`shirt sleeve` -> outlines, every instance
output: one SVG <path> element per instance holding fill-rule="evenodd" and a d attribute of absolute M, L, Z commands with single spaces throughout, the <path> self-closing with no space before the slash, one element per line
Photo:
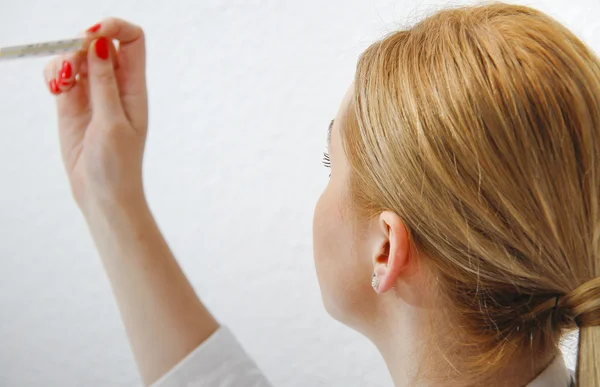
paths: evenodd
<path fill-rule="evenodd" d="M 239 342 L 228 327 L 221 325 L 213 334 L 152 385 L 154 387 L 272 387 L 267 378 L 244 350 Z"/>

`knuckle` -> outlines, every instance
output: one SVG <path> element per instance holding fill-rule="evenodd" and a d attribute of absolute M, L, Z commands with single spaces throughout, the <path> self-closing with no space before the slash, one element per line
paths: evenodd
<path fill-rule="evenodd" d="M 112 16 L 109 16 L 105 18 L 101 21 L 102 23 L 103 24 L 115 24 L 119 23 L 120 19 Z"/>
<path fill-rule="evenodd" d="M 118 135 L 121 130 L 122 126 L 123 125 L 119 122 L 117 121 L 113 121 L 108 124 L 106 128 L 107 130 L 107 132 L 111 137 L 114 136 Z"/>
<path fill-rule="evenodd" d="M 47 63 L 44 68 L 43 73 L 46 78 L 52 78 L 53 75 L 55 71 L 56 65 L 56 60 L 53 59 L 53 60 Z"/>
<path fill-rule="evenodd" d="M 125 137 L 125 133 L 127 133 L 127 125 L 120 120 L 117 120 L 106 126 L 106 137 L 108 141 L 114 144 L 122 143 Z"/>
<path fill-rule="evenodd" d="M 140 38 L 144 38 L 145 37 L 145 33 L 144 29 L 140 26 L 136 24 L 134 24 L 132 25 L 135 31 L 139 34 Z"/>
<path fill-rule="evenodd" d="M 114 82 L 114 75 L 110 68 L 97 72 L 95 77 L 96 79 L 104 84 L 108 84 L 112 82 Z"/>
<path fill-rule="evenodd" d="M 111 16 L 106 18 L 102 21 L 106 24 L 114 25 L 118 31 L 122 28 L 125 28 L 131 31 L 135 32 L 135 34 L 143 38 L 144 36 L 144 31 L 140 26 L 136 24 L 121 18 Z"/>
<path fill-rule="evenodd" d="M 52 67 L 52 62 L 49 62 L 44 66 L 43 73 L 46 77 L 51 71 Z"/>
<path fill-rule="evenodd" d="M 109 139 L 114 139 L 118 134 L 121 130 L 122 124 L 119 119 L 115 119 L 115 117 L 102 114 L 101 116 L 95 115 L 91 125 L 92 126 L 99 129 L 103 132 L 105 137 Z"/>

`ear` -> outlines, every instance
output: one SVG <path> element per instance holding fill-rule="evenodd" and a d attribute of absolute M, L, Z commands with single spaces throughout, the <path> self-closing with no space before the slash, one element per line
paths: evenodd
<path fill-rule="evenodd" d="M 379 293 L 384 293 L 393 287 L 409 263 L 410 241 L 408 232 L 404 224 L 398 215 L 390 211 L 384 211 L 379 216 L 377 222 L 378 229 L 377 234 L 376 243 L 373 256 L 374 274 L 377 275 L 378 283 L 375 290 Z"/>

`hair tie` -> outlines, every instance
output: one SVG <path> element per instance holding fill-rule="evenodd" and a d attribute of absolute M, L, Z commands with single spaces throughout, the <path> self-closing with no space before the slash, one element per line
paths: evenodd
<path fill-rule="evenodd" d="M 560 296 L 558 294 L 555 298 L 555 303 L 553 309 L 553 315 L 555 318 L 556 310 L 557 312 L 558 301 Z M 581 328 L 581 324 L 579 316 L 573 319 L 573 320 L 578 328 Z"/>
<path fill-rule="evenodd" d="M 560 296 L 558 295 L 556 295 L 555 298 L 555 302 L 552 313 L 552 318 L 555 319 L 556 319 L 557 311 L 558 301 Z"/>

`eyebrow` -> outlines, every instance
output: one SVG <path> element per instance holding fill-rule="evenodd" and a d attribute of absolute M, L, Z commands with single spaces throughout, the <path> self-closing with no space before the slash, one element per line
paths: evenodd
<path fill-rule="evenodd" d="M 335 120 L 333 118 L 330 123 L 328 128 L 327 139 L 327 143 L 328 147 L 330 147 L 331 133 L 333 125 Z"/>

